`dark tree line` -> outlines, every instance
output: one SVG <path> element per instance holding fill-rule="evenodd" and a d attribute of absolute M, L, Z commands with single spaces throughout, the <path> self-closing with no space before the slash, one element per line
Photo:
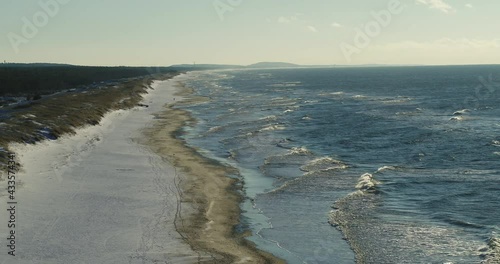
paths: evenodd
<path fill-rule="evenodd" d="M 55 92 L 87 85 L 96 84 L 105 81 L 117 80 L 125 78 L 130 78 L 176 71 L 172 68 L 168 67 L 97 67 L 83 66 L 61 65 L 29 64 L 0 64 L 0 96 L 30 96 L 48 94 Z"/>

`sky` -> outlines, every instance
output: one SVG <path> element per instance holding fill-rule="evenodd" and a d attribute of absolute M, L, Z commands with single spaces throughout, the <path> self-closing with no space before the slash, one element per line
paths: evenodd
<path fill-rule="evenodd" d="M 500 64 L 500 1 L 494 0 L 184 0 L 106 0 L 0 0 L 0 60 L 10 62 L 42 62 L 65 63 L 80 65 L 133 66 L 166 66 L 175 64 L 208 63 L 246 65 L 262 61 L 278 61 L 309 65 L 404 64 L 448 65 L 453 64 Z"/>

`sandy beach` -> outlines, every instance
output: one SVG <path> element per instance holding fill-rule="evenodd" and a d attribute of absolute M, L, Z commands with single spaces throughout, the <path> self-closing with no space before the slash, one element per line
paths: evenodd
<path fill-rule="evenodd" d="M 281 263 L 277 258 L 257 250 L 240 235 L 235 234 L 233 227 L 238 223 L 240 211 L 239 205 L 240 199 L 234 188 L 236 182 L 227 176 L 231 169 L 205 159 L 174 136 L 190 117 L 186 112 L 173 108 L 174 102 L 179 102 L 191 92 L 179 83 L 187 76 L 183 75 L 166 81 L 156 81 L 141 102 L 149 107 L 138 107 L 128 110 L 120 110 L 107 113 L 98 125 L 78 129 L 75 135 L 66 135 L 56 140 L 39 142 L 35 145 L 13 144 L 9 147 L 15 152 L 22 168 L 18 175 L 17 196 L 16 257 L 10 256 L 6 249 L 0 251 L 0 264 L 36 263 Z M 7 234 L 7 218 L 3 213 L 0 222 L 0 234 Z M 7 198 L 6 193 L 0 193 L 0 202 L 6 204 Z M 198 98 L 193 98 L 182 102 L 187 103 Z"/>
<path fill-rule="evenodd" d="M 200 262 L 207 263 L 285 263 L 270 254 L 256 250 L 252 244 L 244 239 L 243 234 L 236 234 L 233 227 L 239 223 L 241 197 L 236 191 L 236 180 L 228 177 L 228 173 L 235 172 L 232 168 L 226 167 L 203 157 L 176 137 L 180 130 L 186 122 L 194 122 L 187 111 L 174 108 L 174 104 L 169 104 L 166 110 L 156 115 L 157 123 L 145 131 L 148 142 L 154 152 L 165 158 L 177 168 L 181 169 L 182 176 L 181 188 L 183 192 L 181 204 L 187 204 L 194 209 L 194 213 L 181 215 L 187 216 L 177 226 L 179 231 L 192 246 L 195 251 L 210 253 L 211 259 Z M 179 80 L 176 84 L 177 92 L 175 97 L 188 97 L 188 98 L 180 103 L 186 104 L 199 102 L 206 99 L 188 96 L 193 92 L 182 84 L 182 77 L 174 79 Z"/>
<path fill-rule="evenodd" d="M 165 103 L 173 101 L 173 89 L 170 81 L 155 82 L 142 101 L 150 106 L 109 112 L 98 125 L 78 129 L 76 135 L 66 135 L 56 140 L 42 142 L 35 145 L 16 144 L 11 146 L 23 167 L 18 176 L 17 193 L 16 257 L 7 255 L 7 248 L 0 250 L 0 264 L 32 263 L 156 263 L 160 262 L 177 263 L 193 263 L 198 261 L 199 257 L 175 230 L 174 220 L 178 215 L 178 190 L 174 188 L 176 181 L 175 169 L 147 147 L 137 143 L 142 136 L 142 129 L 154 123 L 153 113 L 160 111 Z M 0 233 L 7 238 L 7 217 L 2 212 L 0 222 Z M 7 198 L 3 192 L 0 202 L 5 205 Z"/>

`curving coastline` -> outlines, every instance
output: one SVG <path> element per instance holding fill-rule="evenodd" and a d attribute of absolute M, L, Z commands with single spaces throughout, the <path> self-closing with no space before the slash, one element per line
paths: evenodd
<path fill-rule="evenodd" d="M 148 144 L 154 152 L 170 162 L 175 167 L 180 169 L 179 179 L 180 197 L 178 216 L 175 223 L 178 231 L 186 241 L 199 254 L 198 263 L 285 263 L 285 262 L 268 253 L 259 250 L 250 242 L 244 239 L 244 235 L 235 233 L 234 227 L 239 223 L 240 211 L 239 204 L 242 198 L 237 192 L 237 180 L 228 177 L 227 175 L 235 172 L 235 169 L 224 166 L 202 156 L 194 149 L 186 145 L 184 141 L 178 137 L 183 127 L 189 122 L 195 122 L 189 112 L 175 108 L 178 103 L 186 104 L 198 102 L 207 99 L 191 96 L 192 90 L 179 82 L 175 85 L 178 92 L 174 95 L 186 98 L 173 104 L 166 105 L 165 110 L 157 114 L 155 124 L 144 131 Z"/>

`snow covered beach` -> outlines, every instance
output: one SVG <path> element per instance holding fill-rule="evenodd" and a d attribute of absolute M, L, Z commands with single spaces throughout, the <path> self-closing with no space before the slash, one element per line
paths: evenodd
<path fill-rule="evenodd" d="M 14 152 L 23 169 L 16 175 L 16 203 L 15 256 L 9 255 L 12 250 L 8 248 L 0 251 L 0 264 L 49 263 L 259 263 L 284 263 L 272 255 L 258 250 L 240 234 L 235 233 L 234 226 L 239 223 L 241 198 L 235 189 L 237 181 L 226 176 L 234 169 L 205 158 L 176 136 L 186 124 L 194 121 L 188 112 L 174 107 L 174 103 L 196 103 L 205 99 L 191 96 L 192 90 L 183 84 L 186 79 L 196 77 L 196 73 L 189 73 L 164 81 L 155 81 L 141 102 L 133 109 L 111 111 L 104 116 L 98 125 L 77 129 L 75 135 L 65 135 L 55 140 L 47 140 L 34 144 L 10 144 L 9 149 Z M 0 236 L 9 237 L 8 212 L 0 218 Z M 8 206 L 7 182 L 3 180 L 1 184 L 0 203 Z"/>
<path fill-rule="evenodd" d="M 141 136 L 142 129 L 154 122 L 153 114 L 163 109 L 163 105 L 174 101 L 175 79 L 164 81 L 155 81 L 142 103 L 150 106 L 110 112 L 101 120 L 100 125 L 78 129 L 76 135 L 67 135 L 53 141 L 46 141 L 33 145 L 16 144 L 11 146 L 23 167 L 17 178 L 17 215 L 15 256 L 8 255 L 8 248 L 4 246 L 0 253 L 0 264 L 35 263 L 154 263 L 158 261 L 172 263 L 194 263 L 199 257 L 181 238 L 174 225 L 174 220 L 178 215 L 179 190 L 175 188 L 177 175 L 174 168 L 137 141 Z M 0 234 L 7 238 L 7 216 L 3 208 L 0 220 Z M 6 206 L 5 180 L 1 184 L 0 203 Z"/>

